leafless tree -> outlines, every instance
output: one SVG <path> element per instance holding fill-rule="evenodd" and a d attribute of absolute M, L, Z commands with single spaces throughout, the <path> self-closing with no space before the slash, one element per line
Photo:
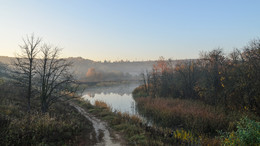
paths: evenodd
<path fill-rule="evenodd" d="M 148 71 L 147 69 L 146 72 L 141 73 L 141 74 L 143 81 L 144 87 L 147 94 L 149 94 L 149 89 L 150 91 L 149 87 L 150 83 L 150 77 L 151 79 L 150 75 L 151 76 L 149 72 Z"/>
<path fill-rule="evenodd" d="M 18 83 L 26 88 L 27 88 L 27 95 L 26 93 L 27 99 L 28 112 L 30 113 L 31 105 L 30 101 L 32 96 L 32 81 L 35 75 L 36 67 L 35 60 L 37 55 L 39 51 L 39 46 L 41 42 L 41 40 L 40 38 L 36 38 L 33 34 L 29 37 L 28 35 L 27 37 L 23 39 L 23 45 L 20 45 L 21 50 L 20 54 L 17 54 L 17 56 L 13 64 L 13 68 L 14 78 Z"/>
<path fill-rule="evenodd" d="M 36 87 L 39 87 L 39 90 L 41 102 L 41 109 L 43 113 L 47 112 L 49 107 L 54 103 L 61 97 L 68 95 L 75 97 L 78 86 L 75 85 L 75 82 L 72 75 L 69 70 L 72 64 L 72 62 L 68 62 L 67 60 L 59 58 L 60 49 L 56 47 L 52 47 L 48 45 L 44 45 L 41 49 L 42 57 L 39 61 L 37 68 L 38 77 L 39 81 L 39 85 Z"/>

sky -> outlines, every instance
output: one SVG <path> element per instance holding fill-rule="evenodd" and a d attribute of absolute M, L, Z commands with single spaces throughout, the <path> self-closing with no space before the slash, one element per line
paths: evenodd
<path fill-rule="evenodd" d="M 97 61 L 112 60 L 110 61 L 125 60 L 135 61 L 140 60 L 154 60 L 160 57 L 175 59 L 189 59 L 198 58 L 201 51 L 209 51 L 218 48 L 223 48 L 225 53 L 229 53 L 235 48 L 241 48 L 246 45 L 249 41 L 260 37 L 260 1 L 258 0 L 72 0 L 0 0 L 0 56 L 14 56 L 16 52 L 20 51 L 19 45 L 23 45 L 22 38 L 33 33 L 36 36 L 42 38 L 43 42 L 63 48 L 62 57 L 81 57 Z"/>

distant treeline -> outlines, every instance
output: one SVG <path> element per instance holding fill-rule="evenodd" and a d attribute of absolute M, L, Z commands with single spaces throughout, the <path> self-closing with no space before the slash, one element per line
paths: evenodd
<path fill-rule="evenodd" d="M 118 81 L 129 80 L 133 80 L 135 79 L 134 76 L 130 75 L 129 73 L 125 73 L 117 71 L 103 72 L 105 71 L 98 71 L 94 68 L 89 68 L 86 74 L 85 78 L 81 79 L 82 81 L 91 82 L 109 81 Z"/>
<path fill-rule="evenodd" d="M 179 62 L 175 65 L 173 65 L 171 60 L 166 60 L 162 57 L 153 65 L 153 69 L 142 74 L 144 85 L 136 90 L 141 96 L 162 97 L 189 99 L 198 99 L 212 105 L 224 105 L 226 109 L 241 110 L 248 110 L 257 114 L 258 116 L 260 113 L 260 39 L 252 41 L 242 49 L 236 49 L 231 53 L 227 55 L 224 54 L 222 49 L 216 49 L 209 52 L 200 53 L 200 58 L 195 60 L 188 60 Z"/>
<path fill-rule="evenodd" d="M 140 79 L 140 72 L 147 69 L 150 70 L 155 61 L 132 62 L 97 62 L 81 58 L 68 58 L 69 61 L 73 62 L 73 65 L 71 69 L 74 74 L 77 78 L 78 80 L 83 81 L 91 82 L 94 81 L 112 81 L 131 80 L 136 80 Z"/>
<path fill-rule="evenodd" d="M 102 62 L 98 62 L 86 59 L 79 57 L 71 57 L 67 58 L 63 58 L 66 60 L 73 63 L 70 69 L 70 70 L 73 74 L 77 80 L 85 82 L 106 81 L 112 81 L 133 80 L 139 80 L 140 78 L 140 72 L 144 71 L 146 69 L 150 71 L 155 61 L 131 61 L 133 62 L 125 61 L 112 62 L 106 61 Z M 2 63 L 10 65 L 15 61 L 15 58 L 13 57 L 0 56 L 0 63 Z M 91 76 L 87 76 L 88 71 L 90 74 L 92 70 L 92 74 L 89 75 Z"/>

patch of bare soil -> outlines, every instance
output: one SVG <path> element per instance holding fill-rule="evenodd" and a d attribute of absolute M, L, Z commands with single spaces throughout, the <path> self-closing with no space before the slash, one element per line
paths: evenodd
<path fill-rule="evenodd" d="M 79 112 L 86 118 L 90 121 L 91 121 L 96 132 L 90 135 L 90 139 L 96 139 L 97 141 L 98 142 L 94 145 L 101 146 L 116 146 L 125 145 L 122 143 L 124 143 L 122 139 L 119 134 L 115 133 L 111 128 L 109 128 L 106 122 L 102 121 L 84 110 L 84 109 L 77 105 L 73 103 L 70 103 L 71 106 L 75 107 L 78 111 Z"/>

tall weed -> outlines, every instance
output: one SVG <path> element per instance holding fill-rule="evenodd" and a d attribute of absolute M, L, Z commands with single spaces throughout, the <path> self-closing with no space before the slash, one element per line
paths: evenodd
<path fill-rule="evenodd" d="M 146 97 L 148 98 L 139 97 L 141 98 L 136 98 L 138 105 L 139 110 L 146 115 L 150 117 L 157 123 L 161 126 L 165 127 L 176 128 L 183 128 L 192 131 L 198 135 L 205 134 L 217 134 L 217 130 L 226 130 L 230 128 L 232 129 L 235 127 L 229 126 L 232 118 L 237 117 L 233 113 L 228 115 L 226 114 L 224 109 L 220 107 L 216 107 L 207 105 L 202 102 L 190 100 L 177 99 L 161 98 L 152 98 Z"/>

